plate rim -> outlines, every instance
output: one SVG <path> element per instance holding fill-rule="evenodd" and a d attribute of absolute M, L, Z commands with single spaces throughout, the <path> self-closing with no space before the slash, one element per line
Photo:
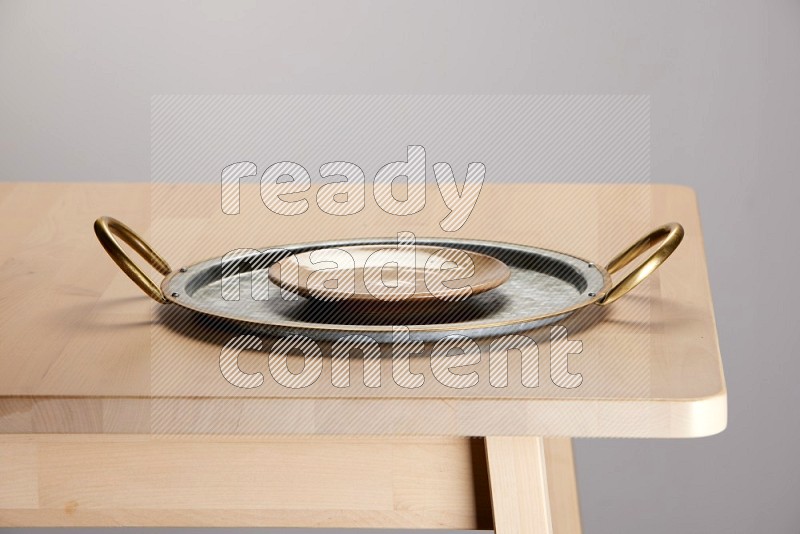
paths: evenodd
<path fill-rule="evenodd" d="M 461 250 L 471 255 L 487 258 L 504 270 L 503 276 L 495 280 L 486 281 L 472 286 L 473 290 L 470 296 L 480 294 L 498 288 L 508 281 L 512 271 L 505 262 L 491 255 L 472 250 L 456 249 L 452 247 L 447 247 L 416 243 L 414 248 L 421 248 L 443 250 L 447 249 L 456 250 Z M 420 293 L 416 293 L 401 302 L 404 304 L 419 303 L 429 303 L 440 299 L 429 291 Z M 343 301 L 364 305 L 371 304 L 380 305 L 381 300 L 371 295 L 367 298 L 362 294 L 356 293 Z M 385 244 L 365 244 L 360 245 L 351 245 L 335 247 L 328 247 L 302 251 L 293 255 L 307 254 L 316 250 L 337 249 L 344 250 L 348 249 L 374 247 L 378 250 Z M 299 295 L 306 298 L 313 298 L 306 287 L 298 285 L 296 290 Z M 273 277 L 270 265 L 268 276 L 271 282 L 278 287 L 283 288 L 282 284 Z M 292 257 L 288 256 L 274 262 L 273 266 Z M 386 303 L 390 305 L 394 302 L 390 301 Z"/>

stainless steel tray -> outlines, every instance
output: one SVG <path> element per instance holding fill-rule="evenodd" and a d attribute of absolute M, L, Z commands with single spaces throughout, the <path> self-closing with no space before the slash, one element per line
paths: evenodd
<path fill-rule="evenodd" d="M 365 334 L 380 342 L 391 342 L 394 326 L 407 326 L 415 340 L 435 340 L 451 333 L 480 337 L 496 336 L 529 330 L 556 322 L 591 304 L 607 305 L 631 290 L 656 269 L 679 245 L 685 232 L 679 223 L 671 223 L 658 228 L 636 242 L 612 260 L 606 268 L 572 255 L 540 248 L 497 242 L 454 239 L 419 238 L 417 244 L 465 249 L 495 257 L 510 266 L 512 276 L 504 285 L 463 301 L 426 303 L 380 309 L 341 302 L 320 302 L 306 299 L 284 300 L 277 286 L 271 285 L 267 300 L 253 300 L 250 286 L 253 275 L 265 278 L 268 267 L 288 255 L 316 249 L 368 244 L 395 245 L 396 241 L 389 239 L 344 240 L 279 246 L 247 256 L 211 259 L 173 271 L 164 259 L 126 225 L 110 217 L 101 217 L 95 223 L 95 232 L 104 248 L 125 273 L 151 297 L 162 303 L 173 303 L 199 313 L 269 335 L 305 335 L 317 340 L 329 340 L 352 334 Z M 114 236 L 127 243 L 165 277 L 159 287 L 143 273 L 121 249 Z M 611 276 L 657 243 L 658 247 L 650 257 L 612 288 Z M 227 276 L 239 276 L 239 300 L 225 300 L 222 295 L 222 285 Z M 250 276 L 241 276 L 240 272 L 250 272 Z"/>

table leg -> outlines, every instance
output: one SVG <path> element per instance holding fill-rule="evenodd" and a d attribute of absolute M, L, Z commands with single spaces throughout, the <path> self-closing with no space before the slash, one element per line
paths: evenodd
<path fill-rule="evenodd" d="M 528 533 L 565 534 L 581 533 L 581 526 L 571 440 L 566 438 L 515 437 L 486 437 L 485 441 L 494 523 L 497 534 Z"/>

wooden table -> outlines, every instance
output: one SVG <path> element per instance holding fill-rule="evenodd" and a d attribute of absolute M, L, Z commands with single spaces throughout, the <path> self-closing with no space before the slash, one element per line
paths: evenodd
<path fill-rule="evenodd" d="M 220 212 L 219 185 L 93 184 L 0 184 L 0 289 L 0 526 L 264 526 L 495 529 L 499 532 L 580 532 L 580 517 L 570 437 L 699 437 L 724 430 L 727 403 L 695 195 L 689 188 L 665 185 L 486 185 L 470 220 L 455 236 L 536 245 L 603 262 L 658 224 L 678 220 L 686 229 L 685 241 L 665 265 L 632 293 L 606 308 L 585 311 L 564 322 L 572 337 L 582 340 L 583 352 L 570 358 L 570 371 L 584 376 L 580 387 L 563 390 L 548 380 L 549 361 L 540 358 L 540 388 L 524 388 L 511 371 L 508 388 L 491 388 L 485 379 L 469 391 L 440 387 L 420 362 L 414 363 L 430 385 L 410 392 L 387 379 L 378 391 L 360 384 L 360 363 L 352 360 L 351 388 L 332 388 L 327 363 L 321 380 L 300 392 L 269 384 L 250 390 L 235 389 L 220 376 L 219 359 L 222 338 L 216 333 L 182 330 L 186 317 L 145 297 L 110 261 L 96 241 L 90 225 L 98 215 L 114 215 L 141 233 L 177 268 L 233 249 L 339 238 L 395 235 L 401 229 L 423 236 L 444 236 L 437 222 L 447 213 L 435 188 L 424 211 L 399 220 L 368 203 L 363 212 L 347 217 L 328 216 L 314 207 L 290 224 L 261 205 L 256 184 L 242 186 L 240 215 L 231 217 Z M 264 371 L 264 352 L 241 357 L 241 367 Z M 482 378 L 489 375 L 485 357 L 474 368 Z M 541 354 L 547 355 L 548 339 L 538 340 Z"/>

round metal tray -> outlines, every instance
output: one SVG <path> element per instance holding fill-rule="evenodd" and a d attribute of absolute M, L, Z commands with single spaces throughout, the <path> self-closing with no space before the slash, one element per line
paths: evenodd
<path fill-rule="evenodd" d="M 639 240 L 612 260 L 606 268 L 572 255 L 545 249 L 497 242 L 456 239 L 418 238 L 416 244 L 464 249 L 492 256 L 504 262 L 511 270 L 510 279 L 501 286 L 463 301 L 419 303 L 406 306 L 366 307 L 344 301 L 324 302 L 300 298 L 285 300 L 279 288 L 266 280 L 269 266 L 289 255 L 316 249 L 371 244 L 397 245 L 392 239 L 343 240 L 280 246 L 243 256 L 216 258 L 172 271 L 165 260 L 127 226 L 111 217 L 102 217 L 95 222 L 95 231 L 101 243 L 112 258 L 145 292 L 159 302 L 175 304 L 203 314 L 239 323 L 255 331 L 276 335 L 297 334 L 320 340 L 335 339 L 352 334 L 368 335 L 379 342 L 391 342 L 394 326 L 406 326 L 416 340 L 433 340 L 454 333 L 478 337 L 496 336 L 528 330 L 553 323 L 590 304 L 607 305 L 628 292 L 657 268 L 678 246 L 683 236 L 683 228 L 677 223 L 665 224 Z M 160 272 L 166 276 L 159 287 L 134 264 L 113 238 L 119 236 Z M 611 275 L 627 265 L 657 242 L 659 246 L 649 258 L 612 288 Z M 238 277 L 239 300 L 225 300 L 222 287 L 230 277 Z M 251 293 L 252 279 L 259 276 L 260 283 L 269 283 L 268 294 L 255 300 Z"/>

